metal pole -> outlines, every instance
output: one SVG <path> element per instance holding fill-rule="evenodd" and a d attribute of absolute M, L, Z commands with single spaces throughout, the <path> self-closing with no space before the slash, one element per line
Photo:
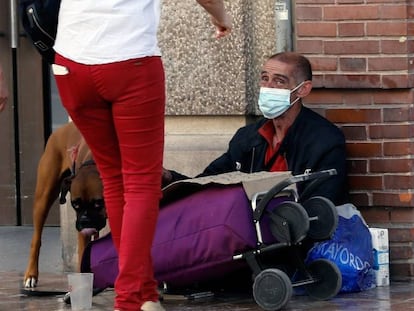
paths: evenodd
<path fill-rule="evenodd" d="M 291 5 L 292 0 L 276 0 L 275 5 L 276 29 L 276 52 L 291 51 L 293 47 L 292 28 L 292 3 Z"/>
<path fill-rule="evenodd" d="M 19 23 L 18 16 L 18 12 L 16 0 L 10 0 L 10 27 L 11 31 L 10 35 L 11 39 L 11 48 L 14 49 L 18 47 L 19 33 L 19 29 L 18 21 Z"/>
<path fill-rule="evenodd" d="M 16 225 L 21 226 L 22 224 L 21 190 L 20 167 L 20 139 L 19 128 L 18 93 L 18 79 L 17 56 L 17 51 L 19 39 L 19 25 L 17 4 L 17 0 L 10 0 L 10 36 L 11 40 L 12 62 L 12 77 L 13 81 L 12 85 L 13 89 L 13 109 L 14 121 L 13 119 L 14 127 L 14 140 L 15 162 L 15 182 L 16 192 L 15 196 L 16 202 Z"/>

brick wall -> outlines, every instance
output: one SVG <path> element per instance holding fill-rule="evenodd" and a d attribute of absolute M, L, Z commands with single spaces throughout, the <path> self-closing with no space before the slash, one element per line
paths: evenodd
<path fill-rule="evenodd" d="M 362 212 L 370 226 L 389 228 L 390 237 L 391 275 L 392 279 L 413 278 L 414 274 L 414 129 L 413 61 L 414 5 L 411 0 L 297 0 L 294 12 L 295 50 L 305 55 L 311 60 L 314 71 L 314 89 L 306 104 L 315 109 L 342 128 L 347 139 L 347 148 L 349 163 L 349 181 L 351 188 L 352 201 Z"/>

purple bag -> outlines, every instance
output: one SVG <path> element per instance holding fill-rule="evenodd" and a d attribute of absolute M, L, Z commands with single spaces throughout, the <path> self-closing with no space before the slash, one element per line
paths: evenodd
<path fill-rule="evenodd" d="M 253 220 L 251 204 L 241 185 L 221 186 L 214 185 L 166 205 L 161 208 L 158 220 L 152 251 L 155 276 L 160 283 L 165 282 L 172 286 L 183 286 L 216 278 L 247 265 L 244 260 L 233 261 L 233 255 L 256 248 L 257 237 Z M 118 264 L 117 255 L 112 243 L 111 237 L 108 235 L 102 238 L 92 242 L 85 253 L 82 262 L 82 270 L 94 272 L 94 288 L 104 288 L 113 286 L 118 270 Z M 262 226 L 263 242 L 268 243 L 275 242 L 266 223 L 268 219 L 264 219 Z M 271 202 L 273 207 L 285 198 L 278 198 Z"/>

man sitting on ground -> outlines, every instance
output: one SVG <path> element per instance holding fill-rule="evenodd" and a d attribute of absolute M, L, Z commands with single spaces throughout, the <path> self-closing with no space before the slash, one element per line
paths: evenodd
<path fill-rule="evenodd" d="M 235 171 L 250 173 L 262 171 L 291 171 L 293 175 L 302 174 L 309 169 L 313 172 L 328 169 L 336 169 L 337 174 L 321 182 L 307 194 L 308 197 L 319 195 L 330 199 L 334 204 L 339 205 L 348 202 L 345 139 L 340 129 L 326 119 L 310 109 L 303 106 L 302 99 L 310 93 L 312 88 L 312 72 L 311 65 L 308 59 L 301 55 L 293 52 L 282 52 L 271 56 L 265 63 L 261 72 L 260 81 L 259 108 L 265 117 L 253 123 L 239 129 L 230 141 L 227 151 L 208 165 L 198 177 L 230 172 Z M 173 171 L 165 170 L 163 178 L 164 185 L 188 177 Z M 307 183 L 297 184 L 299 195 L 303 193 Z"/>

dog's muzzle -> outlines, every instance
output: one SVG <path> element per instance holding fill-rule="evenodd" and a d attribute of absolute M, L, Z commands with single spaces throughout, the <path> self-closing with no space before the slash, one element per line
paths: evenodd
<path fill-rule="evenodd" d="M 87 236 L 90 236 L 95 234 L 105 227 L 106 223 L 106 216 L 104 203 L 103 199 L 98 199 L 87 202 L 78 199 L 71 202 L 73 207 L 76 212 L 77 216 L 76 223 L 76 229 L 83 234 Z"/>

